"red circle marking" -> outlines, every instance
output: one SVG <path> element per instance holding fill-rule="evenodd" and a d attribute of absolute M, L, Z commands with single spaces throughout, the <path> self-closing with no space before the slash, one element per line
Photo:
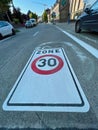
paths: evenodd
<path fill-rule="evenodd" d="M 63 67 L 64 63 L 62 59 L 58 56 L 54 55 L 43 55 L 45 56 L 41 56 L 37 58 L 32 62 L 31 67 L 33 71 L 39 74 L 47 75 L 55 73 L 61 69 Z M 36 64 L 39 59 L 43 58 L 44 57 L 53 57 L 57 59 L 59 63 L 57 67 L 51 70 L 42 70 L 37 67 Z"/>

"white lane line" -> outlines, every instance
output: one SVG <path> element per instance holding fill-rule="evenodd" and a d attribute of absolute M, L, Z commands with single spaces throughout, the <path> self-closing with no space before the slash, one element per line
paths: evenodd
<path fill-rule="evenodd" d="M 93 55 L 95 58 L 98 58 L 98 49 L 96 49 L 93 47 L 89 45 L 87 45 L 89 44 L 81 40 L 69 33 L 65 31 L 59 27 L 56 26 L 56 28 L 63 32 L 65 34 L 69 37 L 80 45 Z"/>
<path fill-rule="evenodd" d="M 0 41 L 0 43 L 4 42 L 12 38 L 12 36 L 9 37 L 4 39 Z"/>
<path fill-rule="evenodd" d="M 39 32 L 40 31 L 36 32 L 33 36 L 35 37 Z"/>

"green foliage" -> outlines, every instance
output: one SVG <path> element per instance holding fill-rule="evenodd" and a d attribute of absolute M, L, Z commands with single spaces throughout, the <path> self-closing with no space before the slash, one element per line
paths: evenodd
<path fill-rule="evenodd" d="M 10 13 L 8 11 L 10 6 L 10 4 L 12 0 L 0 0 L 0 19 L 2 19 L 2 20 L 6 19 L 5 17 L 8 17 L 6 16 L 7 15 L 7 13 Z M 7 18 L 8 19 L 8 18 Z"/>
<path fill-rule="evenodd" d="M 33 12 L 32 18 L 35 18 L 37 21 L 37 17 L 38 17 L 35 12 L 34 14 Z"/>
<path fill-rule="evenodd" d="M 27 14 L 29 18 L 33 18 L 37 20 L 38 17 L 36 13 L 34 13 L 29 10 Z"/>
<path fill-rule="evenodd" d="M 14 17 L 13 21 L 16 25 L 17 24 L 19 23 L 19 19 L 15 18 Z"/>
<path fill-rule="evenodd" d="M 9 4 L 10 4 L 12 0 L 0 0 L 0 11 L 1 13 L 6 12 L 9 8 L 10 7 Z"/>
<path fill-rule="evenodd" d="M 47 13 L 48 12 L 44 11 L 43 16 L 43 20 L 44 22 L 48 22 L 48 18 Z"/>
<path fill-rule="evenodd" d="M 20 8 L 16 8 L 18 9 L 14 8 L 13 13 L 14 22 L 17 23 L 17 20 L 21 23 L 22 24 L 23 24 L 23 20 L 21 10 L 20 12 Z M 15 19 L 17 19 L 16 22 Z"/>

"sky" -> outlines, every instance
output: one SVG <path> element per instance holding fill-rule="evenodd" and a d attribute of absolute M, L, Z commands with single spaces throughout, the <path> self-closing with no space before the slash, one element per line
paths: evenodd
<path fill-rule="evenodd" d="M 34 13 L 35 13 L 39 16 L 41 16 L 44 10 L 44 9 L 51 8 L 51 6 L 53 6 L 56 1 L 57 0 L 13 0 L 14 5 L 17 9 L 18 6 L 21 10 L 21 12 L 27 14 L 28 10 L 30 10 Z M 46 5 L 48 6 L 44 6 L 44 4 Z"/>

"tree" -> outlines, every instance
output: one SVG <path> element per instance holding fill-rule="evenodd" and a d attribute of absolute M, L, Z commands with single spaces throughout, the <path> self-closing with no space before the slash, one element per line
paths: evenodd
<path fill-rule="evenodd" d="M 14 20 L 12 18 L 12 14 L 9 8 L 7 12 L 6 10 L 6 14 L 5 12 L 4 17 L 5 20 L 10 22 Z"/>
<path fill-rule="evenodd" d="M 32 18 L 36 19 L 36 21 L 38 17 L 36 13 L 34 13 L 29 10 L 27 14 L 27 15 L 29 19 Z"/>
<path fill-rule="evenodd" d="M 22 15 L 20 8 L 16 8 L 18 9 L 14 8 L 13 12 L 13 16 L 14 20 L 18 20 L 21 24 L 23 24 L 23 20 Z"/>
<path fill-rule="evenodd" d="M 9 9 L 10 5 L 8 4 L 10 4 L 12 0 L 0 0 L 0 12 L 5 12 Z"/>
<path fill-rule="evenodd" d="M 26 14 L 22 14 L 22 18 L 24 22 L 27 20 L 28 20 L 28 16 Z"/>
<path fill-rule="evenodd" d="M 0 13 L 1 19 L 3 19 L 6 13 L 6 15 L 8 20 L 10 21 L 10 17 L 8 16 L 8 12 L 10 5 L 10 4 L 12 0 L 0 0 Z"/>
<path fill-rule="evenodd" d="M 38 17 L 36 13 L 33 13 L 32 19 L 33 18 L 37 20 Z"/>
<path fill-rule="evenodd" d="M 43 16 L 43 20 L 44 22 L 48 22 L 48 18 L 47 13 L 48 12 L 44 11 Z"/>

